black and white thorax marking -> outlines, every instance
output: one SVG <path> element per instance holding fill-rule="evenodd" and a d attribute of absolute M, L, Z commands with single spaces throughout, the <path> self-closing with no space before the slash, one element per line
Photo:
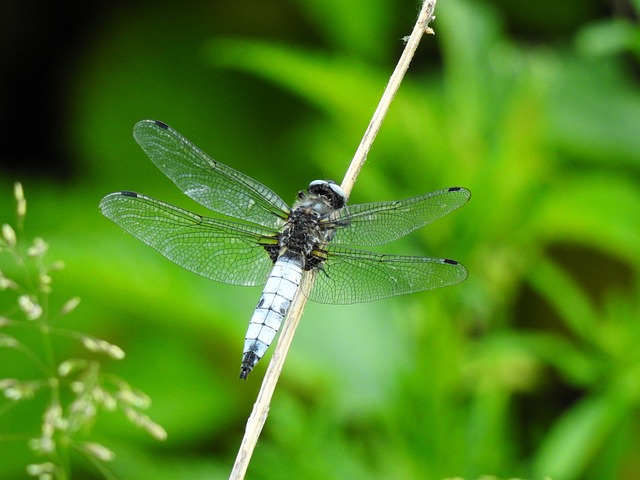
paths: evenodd
<path fill-rule="evenodd" d="M 270 253 L 274 262 L 281 256 L 298 257 L 303 260 L 303 270 L 310 270 L 318 266 L 325 258 L 320 253 L 329 242 L 335 233 L 336 228 L 343 225 L 327 221 L 327 216 L 334 211 L 344 207 L 346 203 L 346 195 L 340 187 L 331 181 L 318 180 L 311 182 L 307 191 L 300 191 L 286 224 L 278 238 L 279 242 L 277 252 L 273 249 Z"/>

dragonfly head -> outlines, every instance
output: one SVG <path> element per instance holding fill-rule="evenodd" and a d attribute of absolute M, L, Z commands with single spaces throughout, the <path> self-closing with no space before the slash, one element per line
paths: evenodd
<path fill-rule="evenodd" d="M 309 185 L 308 192 L 315 195 L 319 195 L 325 197 L 329 202 L 333 209 L 339 209 L 345 206 L 347 201 L 347 197 L 345 193 L 339 185 L 332 181 L 320 180 L 314 180 Z"/>

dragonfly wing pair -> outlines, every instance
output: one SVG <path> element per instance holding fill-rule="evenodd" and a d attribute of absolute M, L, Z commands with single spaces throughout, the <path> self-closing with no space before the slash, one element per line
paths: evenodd
<path fill-rule="evenodd" d="M 358 250 L 351 247 L 379 245 L 395 240 L 443 216 L 466 203 L 471 192 L 458 186 L 399 201 L 373 203 L 342 207 L 346 198 L 330 207 L 331 200 L 345 195 L 337 185 L 323 181 L 312 182 L 307 193 L 301 192 L 293 209 L 271 190 L 255 180 L 213 159 L 177 132 L 162 122 L 145 120 L 134 126 L 134 137 L 154 163 L 184 193 L 207 208 L 231 219 L 205 217 L 134 192 L 123 191 L 107 195 L 100 203 L 101 212 L 125 230 L 180 266 L 202 276 L 224 283 L 246 286 L 292 284 L 295 288 L 263 293 L 250 327 L 253 337 L 247 336 L 241 378 L 245 378 L 263 354 L 285 315 L 301 273 L 292 276 L 286 271 L 317 269 L 316 280 L 310 292 L 303 292 L 312 300 L 323 303 L 344 304 L 363 302 L 460 283 L 468 276 L 465 268 L 456 261 L 438 258 L 385 255 Z M 284 239 L 314 238 L 317 242 L 309 247 L 310 258 L 299 253 L 294 255 Z M 309 217 L 299 225 L 314 225 L 316 235 L 292 231 L 301 214 Z"/>

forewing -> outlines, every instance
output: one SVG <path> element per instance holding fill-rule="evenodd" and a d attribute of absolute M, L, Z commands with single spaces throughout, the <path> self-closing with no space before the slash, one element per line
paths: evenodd
<path fill-rule="evenodd" d="M 347 304 L 366 302 L 404 294 L 459 284 L 467 278 L 467 272 L 463 265 L 453 260 L 425 257 L 385 255 L 339 247 L 330 247 L 326 253 L 327 259 L 322 268 L 316 274 L 315 282 L 308 296 L 312 300 L 320 303 Z"/>
<path fill-rule="evenodd" d="M 338 227 L 330 244 L 336 245 L 380 245 L 401 238 L 416 229 L 430 223 L 465 204 L 469 199 L 471 194 L 467 189 L 460 187 L 454 187 L 399 201 L 361 204 L 345 207 L 329 215 L 325 221 Z"/>
<path fill-rule="evenodd" d="M 134 137 L 156 166 L 182 191 L 197 202 L 214 211 L 271 228 L 277 228 L 283 224 L 290 210 L 286 203 L 269 188 L 236 170 L 214 160 L 175 130 L 161 122 L 145 119 L 134 126 Z"/>
<path fill-rule="evenodd" d="M 273 265 L 264 246 L 276 242 L 273 236 L 278 232 L 256 226 L 249 226 L 229 221 L 203 217 L 154 199 L 132 192 L 120 192 L 110 194 L 103 198 L 100 204 L 102 213 L 132 235 L 153 248 L 170 260 L 184 268 L 209 279 L 229 284 L 251 286 L 264 284 Z"/>

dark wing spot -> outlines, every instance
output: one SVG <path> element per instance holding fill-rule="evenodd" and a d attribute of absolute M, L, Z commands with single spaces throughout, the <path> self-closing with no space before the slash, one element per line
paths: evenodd
<path fill-rule="evenodd" d="M 461 189 L 461 187 L 453 187 L 446 189 L 451 192 L 458 191 L 462 190 Z"/>
<path fill-rule="evenodd" d="M 443 262 L 447 264 L 456 265 L 457 265 L 460 263 L 456 261 L 451 259 L 443 259 Z"/>
<path fill-rule="evenodd" d="M 121 195 L 129 197 L 137 198 L 138 196 L 138 194 L 134 192 L 130 191 L 120 191 Z"/>
<path fill-rule="evenodd" d="M 168 125 L 160 121 L 154 120 L 154 123 L 158 126 L 164 129 L 169 129 Z"/>

